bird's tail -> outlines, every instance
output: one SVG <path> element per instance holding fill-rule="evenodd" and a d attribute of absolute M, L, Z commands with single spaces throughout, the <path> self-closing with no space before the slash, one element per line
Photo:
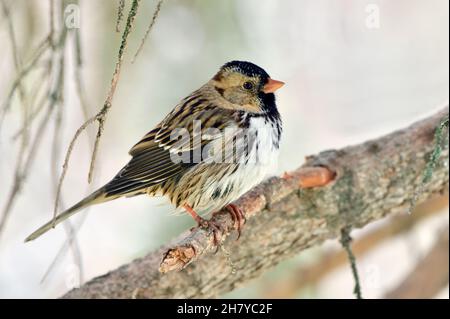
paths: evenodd
<path fill-rule="evenodd" d="M 107 196 L 104 187 L 102 187 L 76 204 L 65 211 L 56 216 L 54 220 L 53 219 L 38 229 L 26 238 L 25 242 L 31 241 L 39 237 L 46 232 L 82 209 L 92 205 L 108 201 L 116 198 L 119 196 Z"/>

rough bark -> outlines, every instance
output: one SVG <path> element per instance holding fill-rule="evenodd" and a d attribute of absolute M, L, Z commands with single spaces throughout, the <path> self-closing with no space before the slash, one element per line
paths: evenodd
<path fill-rule="evenodd" d="M 214 217 L 225 229 L 223 236 L 223 248 L 213 255 L 212 236 L 207 230 L 196 228 L 193 232 L 187 231 L 169 245 L 95 279 L 67 293 L 63 298 L 188 298 L 215 297 L 239 287 L 277 264 L 309 247 L 320 244 L 325 240 L 339 237 L 341 229 L 345 227 L 358 228 L 392 213 L 403 213 L 407 211 L 417 189 L 423 190 L 416 202 L 421 203 L 434 194 L 448 191 L 449 172 L 448 167 L 448 133 L 444 137 L 442 153 L 435 166 L 430 181 L 420 188 L 425 167 L 434 147 L 434 133 L 441 120 L 448 115 L 448 107 L 436 114 L 409 127 L 371 141 L 337 150 L 329 150 L 308 158 L 303 166 L 290 174 L 291 178 L 271 178 L 248 193 L 235 203 L 243 209 L 247 220 L 241 238 L 236 242 L 230 216 L 224 212 Z M 323 187 L 303 189 L 299 179 L 305 172 L 314 167 L 325 167 L 336 174 L 333 182 Z M 170 261 L 167 252 L 179 251 L 181 255 Z M 182 271 L 169 271 L 183 267 Z M 227 237 L 229 230 L 232 235 Z"/>
<path fill-rule="evenodd" d="M 305 288 L 313 286 L 329 274 L 341 267 L 348 267 L 348 257 L 344 249 L 334 249 L 326 252 L 316 261 L 303 266 L 303 264 L 287 273 L 283 277 L 278 279 L 275 287 L 272 281 L 264 285 L 261 294 L 263 298 L 280 299 L 285 299 L 294 298 Z M 415 209 L 412 215 L 403 214 L 397 215 L 389 221 L 389 223 L 381 227 L 376 228 L 362 237 L 354 240 L 351 246 L 355 255 L 358 260 L 371 252 L 381 244 L 398 236 L 404 236 L 416 226 L 425 220 L 443 212 L 449 205 L 448 197 L 442 196 L 424 203 Z"/>

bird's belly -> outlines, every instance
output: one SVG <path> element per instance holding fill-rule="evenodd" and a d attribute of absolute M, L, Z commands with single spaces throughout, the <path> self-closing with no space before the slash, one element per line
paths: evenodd
<path fill-rule="evenodd" d="M 238 163 L 235 170 L 230 170 L 231 173 L 220 176 L 220 174 L 214 174 L 204 180 L 200 193 L 190 201 L 199 214 L 204 214 L 218 210 L 235 200 L 268 177 L 276 173 L 278 161 L 278 149 L 269 146 L 264 152 L 263 158 L 255 159 L 249 158 L 248 163 Z M 255 156 L 255 154 L 250 154 L 250 156 Z"/>
<path fill-rule="evenodd" d="M 179 180 L 171 197 L 173 203 L 178 207 L 180 207 L 186 204 L 193 208 L 198 214 L 205 214 L 216 211 L 235 200 L 268 177 L 272 175 L 276 172 L 278 161 L 278 152 L 280 133 L 276 126 L 269 123 L 260 117 L 252 121 L 250 125 L 251 130 L 258 133 L 251 136 L 249 146 L 246 152 L 240 154 L 245 154 L 240 160 L 229 163 L 225 162 L 201 163 L 195 166 Z"/>
<path fill-rule="evenodd" d="M 208 180 L 204 185 L 200 194 L 191 201 L 194 208 L 199 214 L 205 214 L 216 211 L 220 209 L 235 200 L 261 182 L 273 172 L 273 165 L 268 166 L 266 165 L 240 165 L 235 172 L 229 175 L 226 175 L 219 179 L 215 180 Z"/>

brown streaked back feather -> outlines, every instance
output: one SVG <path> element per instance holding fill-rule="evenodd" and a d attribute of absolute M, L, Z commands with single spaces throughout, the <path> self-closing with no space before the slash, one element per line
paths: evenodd
<path fill-rule="evenodd" d="M 192 159 L 192 154 L 202 154 L 202 149 L 216 138 L 220 138 L 224 128 L 234 123 L 236 110 L 225 109 L 216 106 L 197 91 L 184 100 L 154 129 L 145 135 L 129 152 L 133 156 L 129 163 L 105 186 L 107 196 L 133 196 L 144 192 L 150 187 L 161 184 L 184 173 L 185 171 L 198 164 L 191 161 L 187 163 L 173 161 L 171 155 L 176 153 L 185 155 Z M 196 143 L 192 142 L 195 120 L 200 121 L 202 133 L 211 128 L 221 130 L 217 136 L 210 136 L 208 140 L 196 139 Z M 178 128 L 185 128 L 191 138 L 186 140 L 172 139 L 171 132 Z"/>

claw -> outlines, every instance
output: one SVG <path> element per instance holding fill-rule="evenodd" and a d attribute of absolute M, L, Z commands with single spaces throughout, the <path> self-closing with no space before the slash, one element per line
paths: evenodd
<path fill-rule="evenodd" d="M 241 229 L 246 220 L 245 216 L 242 211 L 239 207 L 233 204 L 230 204 L 226 206 L 226 207 L 231 216 L 234 223 L 234 228 L 237 230 L 238 234 L 237 240 L 240 238 L 241 234 Z"/>
<path fill-rule="evenodd" d="M 206 230 L 211 230 L 213 234 L 213 243 L 215 247 L 216 245 L 216 249 L 215 253 L 217 253 L 219 244 L 221 239 L 222 230 L 220 225 L 213 221 L 212 220 L 208 220 L 201 218 L 201 222 L 198 222 L 198 226 Z"/>
<path fill-rule="evenodd" d="M 217 253 L 220 244 L 223 231 L 222 226 L 213 220 L 209 220 L 205 219 L 200 216 L 188 205 L 184 205 L 185 210 L 190 214 L 200 227 L 206 230 L 211 230 L 213 234 L 213 243 L 216 248 L 215 254 Z M 242 211 L 239 207 L 233 204 L 226 205 L 226 207 L 234 223 L 233 227 L 237 230 L 238 234 L 236 241 L 240 238 L 242 226 L 245 224 L 246 220 L 245 216 Z"/>
<path fill-rule="evenodd" d="M 184 209 L 190 214 L 197 223 L 199 228 L 200 227 L 206 230 L 211 230 L 213 234 L 213 243 L 215 247 L 216 245 L 216 249 L 215 253 L 217 253 L 219 246 L 220 241 L 222 232 L 221 226 L 215 222 L 211 220 L 207 220 L 198 215 L 189 205 L 183 205 Z"/>

